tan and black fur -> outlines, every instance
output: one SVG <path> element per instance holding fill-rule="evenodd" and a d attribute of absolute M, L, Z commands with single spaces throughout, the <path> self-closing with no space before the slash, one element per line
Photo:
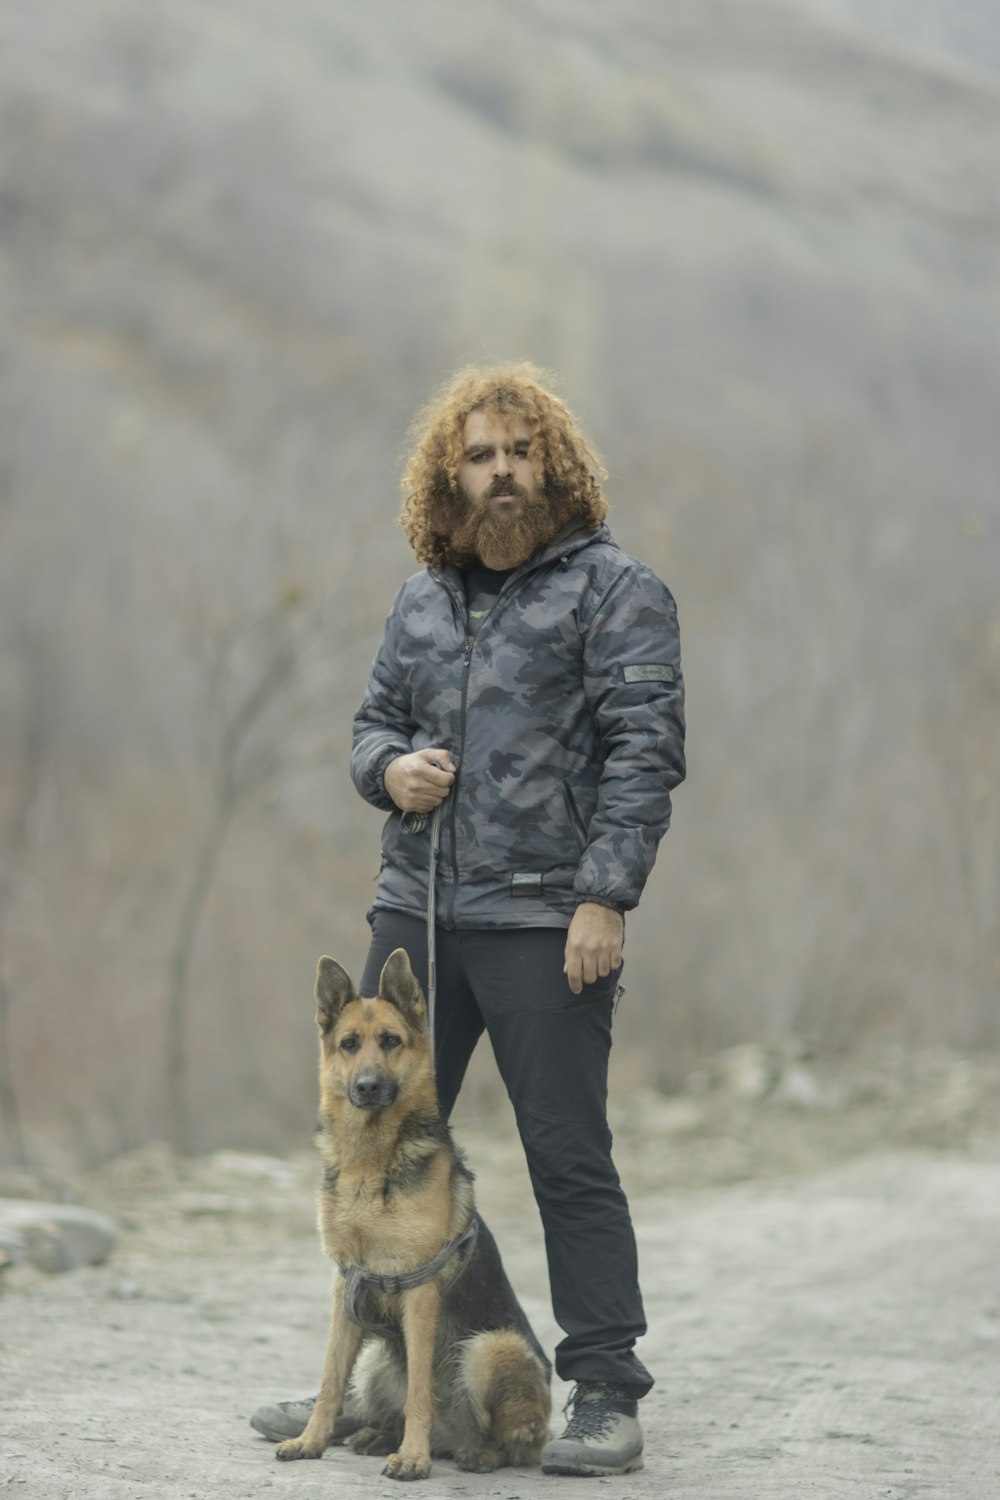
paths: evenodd
<path fill-rule="evenodd" d="M 486 1472 L 508 1464 L 536 1462 L 548 1435 L 550 1368 L 504 1272 L 495 1243 L 483 1224 L 471 1251 L 454 1254 L 432 1280 L 397 1294 L 368 1293 L 361 1328 L 345 1314 L 344 1277 L 334 1277 L 330 1338 L 320 1392 L 310 1422 L 301 1436 L 279 1445 L 278 1459 L 320 1458 L 330 1442 L 348 1441 L 356 1451 L 388 1455 L 383 1473 L 400 1480 L 425 1478 L 433 1456 L 453 1457 L 462 1469 Z M 327 956 L 319 961 L 316 989 L 321 1044 L 319 1146 L 323 1161 L 318 1217 L 325 1252 L 340 1266 L 359 1265 L 376 1274 L 401 1275 L 425 1265 L 467 1227 L 474 1212 L 472 1179 L 439 1111 L 424 999 L 403 949 L 397 949 L 383 966 L 378 998 L 359 998 L 346 971 Z"/>

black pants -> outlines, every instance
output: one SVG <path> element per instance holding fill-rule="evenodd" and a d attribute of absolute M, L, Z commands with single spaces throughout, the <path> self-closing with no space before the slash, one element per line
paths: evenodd
<path fill-rule="evenodd" d="M 606 1117 L 608 1063 L 617 972 L 573 995 L 563 972 L 565 928 L 446 930 L 438 927 L 436 938 L 437 980 L 435 1034 L 439 1096 L 445 1116 L 451 1112 L 477 1041 L 485 1028 L 514 1110 L 544 1231 L 554 1314 L 565 1335 L 555 1354 L 556 1371 L 563 1380 L 609 1381 L 631 1386 L 636 1397 L 645 1394 L 654 1382 L 632 1348 L 646 1328 L 638 1281 L 636 1246 L 627 1203 L 611 1155 L 611 1136 Z M 377 909 L 371 914 L 373 938 L 359 991 L 376 995 L 382 966 L 394 948 L 405 948 L 419 982 L 426 988 L 428 943 L 422 917 Z"/>

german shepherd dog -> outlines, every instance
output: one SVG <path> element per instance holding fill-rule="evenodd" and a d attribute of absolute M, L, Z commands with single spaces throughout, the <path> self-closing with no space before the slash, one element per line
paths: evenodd
<path fill-rule="evenodd" d="M 330 1442 L 347 1442 L 358 1452 L 388 1456 L 382 1473 L 399 1481 L 427 1478 L 433 1456 L 453 1458 L 461 1469 L 486 1473 L 504 1465 L 537 1462 L 548 1435 L 550 1367 L 504 1272 L 495 1241 L 475 1213 L 471 1175 L 441 1115 L 436 1090 L 426 1005 L 404 949 L 395 950 L 382 969 L 378 998 L 359 998 L 347 973 L 328 956 L 319 961 L 316 986 L 320 1040 L 320 1115 L 316 1133 L 324 1167 L 318 1197 L 319 1223 L 325 1251 L 341 1270 L 333 1284 L 331 1329 L 321 1387 L 310 1421 L 301 1436 L 279 1444 L 278 1459 L 320 1458 Z"/>

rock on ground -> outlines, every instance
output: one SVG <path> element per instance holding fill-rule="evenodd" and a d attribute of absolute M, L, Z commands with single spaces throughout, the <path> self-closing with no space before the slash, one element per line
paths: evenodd
<path fill-rule="evenodd" d="M 72 1204 L 51 1203 L 0 1197 L 0 1263 L 26 1260 L 39 1269 L 52 1274 L 66 1272 L 105 1261 L 114 1248 L 119 1236 L 117 1226 L 108 1217 Z"/>

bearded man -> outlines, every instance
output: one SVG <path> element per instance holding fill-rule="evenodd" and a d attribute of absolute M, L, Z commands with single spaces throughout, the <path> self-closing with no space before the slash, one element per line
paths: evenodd
<path fill-rule="evenodd" d="M 486 1030 L 514 1109 L 544 1230 L 553 1308 L 565 1336 L 555 1352 L 557 1374 L 575 1385 L 567 1430 L 543 1450 L 542 1470 L 558 1474 L 619 1474 L 641 1467 L 643 1439 L 636 1404 L 653 1383 L 633 1349 L 645 1326 L 629 1210 L 612 1159 L 606 1105 L 612 1014 L 622 961 L 623 914 L 636 906 L 671 814 L 671 791 L 685 777 L 683 695 L 675 604 L 664 583 L 617 547 L 605 525 L 601 462 L 567 409 L 530 364 L 461 371 L 419 414 L 403 482 L 402 525 L 423 568 L 397 594 L 354 726 L 352 779 L 365 800 L 389 814 L 382 838 L 382 869 L 371 913 L 372 945 L 359 992 L 372 995 L 388 953 L 403 946 L 426 988 L 431 814 L 441 807 L 436 886 L 437 1068 L 442 1110 L 450 1113 L 476 1043 Z M 274 1439 L 299 1433 L 312 1403 L 284 1403 L 258 1411 L 253 1425 Z"/>

